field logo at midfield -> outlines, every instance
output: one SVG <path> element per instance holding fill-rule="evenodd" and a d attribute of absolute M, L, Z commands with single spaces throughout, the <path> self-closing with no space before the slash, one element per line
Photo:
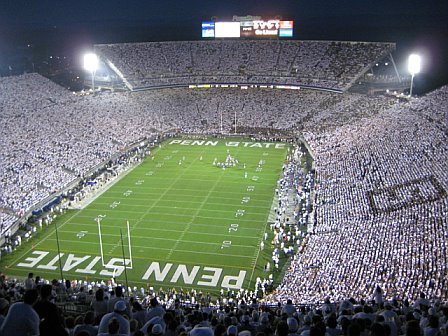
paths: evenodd
<path fill-rule="evenodd" d="M 260 148 L 267 148 L 284 149 L 286 144 L 282 143 L 257 142 L 253 142 L 243 141 L 241 142 L 237 141 L 229 141 L 225 142 L 225 147 L 237 147 Z M 220 141 L 198 140 L 184 140 L 178 139 L 176 140 L 172 140 L 168 145 L 176 144 L 186 146 L 217 146 Z"/>
<path fill-rule="evenodd" d="M 145 281 L 170 283 L 175 284 L 179 282 L 179 284 L 192 285 L 233 289 L 238 290 L 242 288 L 246 275 L 246 271 L 240 270 L 236 276 L 223 274 L 224 270 L 221 268 L 202 266 L 189 266 L 181 264 L 177 265 L 170 263 L 166 263 L 163 267 L 157 262 L 151 262 L 142 276 L 141 279 Z M 77 256 L 73 254 L 67 254 L 63 253 L 54 255 L 47 251 L 33 251 L 32 254 L 16 265 L 19 267 L 52 271 L 56 271 L 61 263 L 63 272 L 72 272 L 82 275 L 91 275 L 98 274 L 104 277 L 119 277 L 124 273 L 123 258 L 110 258 L 102 267 L 101 256 Z M 125 258 L 127 267 L 132 262 Z M 96 267 L 101 267 L 101 270 L 97 271 Z"/>

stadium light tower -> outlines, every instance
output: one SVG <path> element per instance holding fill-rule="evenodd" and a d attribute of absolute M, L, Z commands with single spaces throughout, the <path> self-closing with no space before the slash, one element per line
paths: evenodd
<path fill-rule="evenodd" d="M 420 56 L 415 54 L 411 54 L 409 57 L 408 62 L 408 71 L 409 71 L 411 75 L 411 79 L 410 92 L 409 96 L 412 97 L 414 75 L 419 73 L 420 72 L 421 64 L 421 58 Z"/>
<path fill-rule="evenodd" d="M 94 84 L 94 79 L 95 73 L 98 67 L 98 58 L 96 54 L 92 53 L 89 53 L 84 55 L 84 69 L 87 71 L 91 72 L 92 78 L 92 89 L 93 93 L 95 93 Z"/>

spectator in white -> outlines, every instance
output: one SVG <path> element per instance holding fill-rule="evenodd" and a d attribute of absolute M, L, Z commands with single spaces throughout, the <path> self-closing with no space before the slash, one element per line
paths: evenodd
<path fill-rule="evenodd" d="M 117 301 L 114 307 L 114 311 L 103 316 L 100 322 L 98 329 L 98 333 L 107 333 L 108 331 L 109 323 L 112 319 L 116 319 L 119 325 L 119 333 L 121 334 L 130 335 L 130 325 L 129 320 L 122 315 L 126 314 L 126 305 L 125 301 L 121 300 Z"/>
<path fill-rule="evenodd" d="M 148 321 L 155 317 L 159 317 L 163 318 L 163 317 L 165 314 L 165 309 L 161 306 L 159 304 L 157 298 L 151 298 L 150 302 L 150 306 L 147 313 L 146 320 Z"/>
<path fill-rule="evenodd" d="M 25 290 L 29 290 L 34 289 L 36 285 L 34 279 L 33 280 L 34 275 L 31 271 L 28 275 L 27 279 L 25 281 Z"/>
<path fill-rule="evenodd" d="M 99 336 L 129 336 L 130 334 L 131 333 L 124 334 L 120 332 L 120 325 L 119 321 L 115 318 L 113 318 L 108 322 L 107 330 L 108 331 L 103 333 L 99 332 L 98 335 Z"/>
<path fill-rule="evenodd" d="M 427 310 L 427 309 L 430 305 L 430 303 L 428 299 L 427 300 L 426 295 L 424 292 L 420 292 L 419 298 L 415 301 L 414 305 L 414 309 L 415 308 L 422 310 Z"/>
<path fill-rule="evenodd" d="M 288 299 L 286 304 L 284 305 L 282 309 L 282 313 L 288 314 L 287 315 L 288 317 L 292 317 L 296 312 L 296 309 L 294 305 L 293 304 L 291 299 Z"/>
<path fill-rule="evenodd" d="M 399 328 L 400 328 L 399 321 L 397 313 L 393 311 L 393 307 L 391 303 L 387 301 L 384 305 L 385 309 L 377 315 L 385 317 L 384 318 L 384 324 L 388 325 L 390 329 L 390 336 L 397 336 Z"/>
<path fill-rule="evenodd" d="M 152 325 L 150 332 L 147 332 L 147 335 L 150 336 L 160 336 L 164 335 L 164 328 L 159 324 L 156 324 Z"/>
<path fill-rule="evenodd" d="M 383 304 L 384 300 L 384 295 L 383 291 L 379 285 L 377 285 L 373 294 L 373 299 L 375 302 L 375 304 L 379 306 L 379 305 Z"/>
<path fill-rule="evenodd" d="M 92 300 L 91 305 L 92 310 L 93 308 L 94 314 L 94 318 L 96 318 L 105 314 L 108 313 L 108 301 L 105 300 L 105 297 L 103 288 L 99 288 L 95 293 L 95 298 Z"/>
<path fill-rule="evenodd" d="M 116 302 L 120 301 L 124 301 L 126 305 L 126 313 L 129 318 L 133 317 L 132 316 L 132 311 L 129 302 L 124 298 L 123 287 L 118 285 L 115 289 L 115 296 L 110 299 L 108 303 L 108 312 L 112 312 L 114 310 L 115 304 Z"/>
<path fill-rule="evenodd" d="M 23 302 L 17 302 L 12 304 L 4 321 L 0 329 L 0 336 L 32 336 L 39 335 L 39 326 L 40 320 L 38 314 L 33 308 L 38 299 L 38 292 L 36 289 L 32 289 L 25 292 Z"/>
<path fill-rule="evenodd" d="M 190 330 L 189 335 L 190 336 L 213 336 L 214 334 L 213 330 L 212 328 L 199 325 L 197 325 L 192 329 Z"/>
<path fill-rule="evenodd" d="M 288 332 L 288 336 L 296 336 L 298 335 L 297 330 L 298 332 L 299 325 L 297 319 L 293 317 L 289 317 L 287 318 Z"/>
<path fill-rule="evenodd" d="M 146 322 L 140 330 L 145 333 L 149 334 L 152 333 L 153 327 L 157 325 L 161 327 L 162 329 L 162 333 L 165 333 L 166 329 L 166 324 L 163 318 L 158 316 L 155 316 Z"/>
<path fill-rule="evenodd" d="M 86 304 L 87 300 L 87 293 L 85 291 L 85 287 L 83 286 L 82 285 L 79 289 L 79 291 L 76 297 L 76 301 L 81 304 Z"/>
<path fill-rule="evenodd" d="M 94 312 L 92 311 L 88 311 L 85 315 L 83 321 L 83 323 L 81 324 L 76 325 L 73 331 L 73 335 L 75 336 L 79 333 L 81 332 L 85 332 L 90 336 L 96 336 L 98 332 L 98 326 L 94 326 Z"/>
<path fill-rule="evenodd" d="M 140 326 L 143 326 L 146 322 L 147 321 L 146 318 L 147 313 L 146 310 L 142 307 L 141 303 L 136 300 L 135 299 L 132 303 L 132 319 L 133 319 L 137 320 Z"/>

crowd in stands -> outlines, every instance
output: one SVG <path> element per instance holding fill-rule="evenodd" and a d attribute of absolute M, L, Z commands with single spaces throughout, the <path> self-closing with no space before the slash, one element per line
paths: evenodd
<path fill-rule="evenodd" d="M 207 90 L 175 89 L 131 93 L 106 93 L 93 96 L 76 96 L 37 74 L 29 74 L 24 76 L 1 78 L 2 96 L 0 119 L 3 126 L 0 171 L 0 206 L 9 209 L 19 215 L 76 179 L 85 176 L 89 170 L 132 144 L 157 133 L 178 130 L 189 133 L 216 133 L 221 131 L 221 114 L 223 118 L 223 132 L 232 132 L 235 110 L 237 115 L 237 125 L 289 130 L 293 126 L 296 130 L 305 127 L 321 127 L 331 124 L 341 124 L 354 117 L 368 115 L 372 109 L 385 108 L 394 103 L 392 99 L 383 99 L 353 95 L 341 95 L 315 91 L 295 91 L 264 89 L 260 90 L 253 89 L 245 90 L 234 88 L 216 89 L 211 96 Z"/>
<path fill-rule="evenodd" d="M 113 64 L 126 79 L 132 89 L 178 84 L 209 83 L 272 83 L 304 85 L 344 90 L 377 60 L 389 55 L 395 47 L 392 43 L 382 43 L 316 41 L 297 41 L 277 40 L 261 41 L 239 40 L 217 40 L 213 41 L 165 42 L 95 45 L 95 51 Z"/>
<path fill-rule="evenodd" d="M 269 300 L 284 304 L 290 299 L 296 303 L 339 302 L 340 307 L 349 297 L 356 301 L 336 314 L 336 326 L 348 334 L 355 309 L 371 314 L 382 311 L 381 303 L 370 304 L 367 312 L 363 310 L 378 284 L 387 300 L 416 301 L 422 292 L 426 293 L 439 317 L 446 316 L 435 304 L 436 299 L 448 300 L 448 216 L 447 197 L 448 183 L 447 110 L 448 87 L 444 87 L 422 98 L 401 103 L 390 97 L 371 97 L 347 93 L 339 94 L 304 90 L 292 91 L 261 89 L 212 89 L 173 89 L 134 93 L 102 93 L 95 96 L 77 96 L 67 92 L 44 78 L 34 74 L 0 79 L 1 98 L 0 111 L 1 132 L 0 169 L 0 220 L 7 225 L 15 217 L 9 213 L 20 214 L 128 146 L 155 133 L 177 131 L 189 133 L 219 133 L 222 113 L 225 131 L 232 131 L 235 111 L 238 124 L 254 127 L 302 131 L 314 155 L 316 169 L 315 225 L 299 254 L 295 254 L 284 280 Z M 184 56 L 191 61 L 190 72 L 201 67 L 194 55 L 214 54 L 219 45 L 232 41 L 219 41 L 201 49 L 201 42 L 192 43 Z M 316 44 L 315 48 L 323 48 L 319 61 L 323 77 L 331 78 L 327 71 L 334 66 L 325 58 L 329 47 L 335 48 L 344 55 L 346 44 Z M 127 62 L 125 45 L 103 46 L 102 51 Z M 169 44 L 138 44 L 143 56 L 148 48 L 161 48 L 160 68 L 170 49 Z M 409 311 L 392 303 L 392 309 L 400 313 L 401 324 L 397 323 L 394 330 L 404 334 Z M 254 44 L 244 58 L 246 69 L 258 70 L 253 56 L 258 47 Z M 317 313 L 296 315 L 300 328 L 304 327 L 306 315 L 317 333 L 319 321 L 312 322 Z M 224 311 L 224 318 L 236 316 L 238 324 L 242 316 L 254 314 L 233 307 L 229 312 Z M 268 318 L 273 332 L 283 318 L 273 310 Z M 427 308 L 414 307 L 413 313 L 420 314 L 420 321 L 433 315 Z M 186 61 L 172 60 L 173 74 L 181 73 Z M 386 330 L 385 322 L 375 315 L 369 328 L 381 323 Z M 215 67 L 217 61 L 208 60 L 203 72 Z M 129 69 L 141 69 L 147 64 L 135 65 L 130 57 Z M 34 302 L 37 294 L 30 294 L 24 304 Z M 213 324 L 213 313 L 200 322 Z M 274 68 L 279 68 L 283 56 L 278 56 Z M 192 320 L 198 318 L 193 309 L 184 315 L 193 314 Z M 413 326 L 422 332 L 427 324 Z M 295 59 L 307 58 L 297 51 Z M 235 55 L 241 53 L 237 46 L 233 46 Z M 276 42 L 282 55 L 282 42 Z M 384 52 L 384 46 L 378 45 L 378 52 Z M 344 83 L 353 78 L 347 75 Z M 123 48 L 120 53 L 113 48 Z"/>
<path fill-rule="evenodd" d="M 108 335 L 135 336 L 147 335 L 156 336 L 214 336 L 313 336 L 338 335 L 359 336 L 363 335 L 386 336 L 446 336 L 448 325 L 448 306 L 439 300 L 433 301 L 427 299 L 424 292 L 420 292 L 419 297 L 414 301 L 386 300 L 383 290 L 380 286 L 376 287 L 367 300 L 357 300 L 350 298 L 334 303 L 328 296 L 321 304 L 295 305 L 290 298 L 283 303 L 269 304 L 264 301 L 244 296 L 236 296 L 232 293 L 222 295 L 220 303 L 214 304 L 198 293 L 167 293 L 150 289 L 142 292 L 140 296 L 128 295 L 121 286 L 112 287 L 101 283 L 90 285 L 87 294 L 83 282 L 69 281 L 62 283 L 54 280 L 50 283 L 31 273 L 24 282 L 11 281 L 2 273 L 0 292 L 0 335 L 83 336 Z M 75 311 L 68 311 L 64 308 L 68 305 L 76 306 L 82 309 Z"/>
<path fill-rule="evenodd" d="M 420 291 L 425 291 L 430 298 L 448 298 L 448 222 L 448 201 L 447 197 L 448 179 L 446 165 L 448 161 L 447 132 L 441 120 L 447 117 L 445 105 L 448 91 L 445 87 L 417 101 L 394 106 L 375 115 L 337 127 L 319 131 L 308 129 L 304 135 L 314 153 L 317 174 L 315 203 L 316 223 L 312 234 L 308 236 L 306 251 L 297 255 L 275 297 L 284 300 L 292 297 L 299 302 L 321 301 L 328 295 L 334 300 L 341 300 L 348 297 L 366 298 L 379 282 L 389 298 L 416 298 Z"/>

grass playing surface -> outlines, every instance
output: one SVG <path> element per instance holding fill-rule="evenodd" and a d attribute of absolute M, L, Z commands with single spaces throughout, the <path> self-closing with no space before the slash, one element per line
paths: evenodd
<path fill-rule="evenodd" d="M 287 144 L 256 142 L 246 139 L 170 139 L 154 150 L 148 158 L 113 185 L 82 210 L 71 210 L 56 219 L 60 249 L 62 256 L 58 258 L 55 226 L 51 224 L 11 254 L 3 258 L 1 265 L 7 275 L 23 276 L 31 271 L 47 279 L 60 278 L 60 265 L 66 279 L 107 280 L 115 274 L 118 283 L 125 283 L 125 274 L 123 266 L 123 250 L 128 263 L 127 274 L 130 286 L 144 287 L 193 288 L 214 292 L 223 288 L 244 288 L 252 290 L 257 276 L 264 278 L 263 266 L 270 257 L 270 249 L 260 250 L 260 243 L 266 230 L 275 190 L 287 152 Z M 214 165 L 213 161 L 224 162 L 229 153 L 240 162 L 236 166 L 223 169 Z M 127 220 L 129 222 L 131 249 L 128 244 Z M 101 237 L 99 233 L 97 219 L 100 219 Z"/>

